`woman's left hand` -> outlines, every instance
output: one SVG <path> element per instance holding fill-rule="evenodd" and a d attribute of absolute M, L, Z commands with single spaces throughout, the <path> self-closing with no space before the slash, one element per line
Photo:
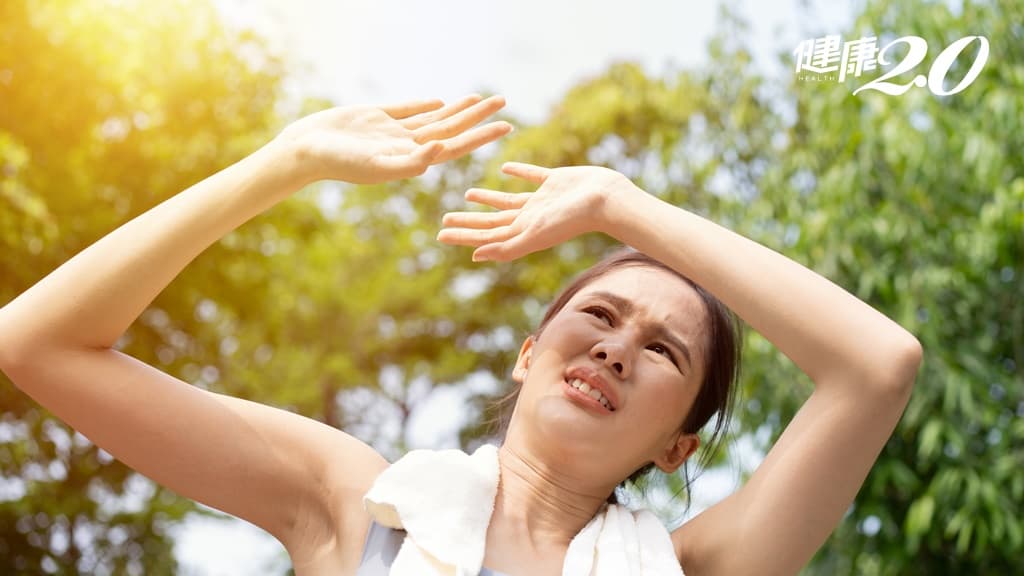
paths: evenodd
<path fill-rule="evenodd" d="M 625 194 L 639 191 L 627 177 L 613 170 L 594 166 L 565 167 L 552 169 L 528 164 L 511 162 L 503 165 L 502 172 L 541 185 L 533 193 L 513 193 L 475 188 L 469 189 L 465 195 L 467 200 L 498 208 L 500 212 L 453 212 L 445 215 L 437 239 L 445 244 L 474 246 L 473 260 L 509 261 L 556 245 L 588 232 L 608 230 L 609 202 Z"/>

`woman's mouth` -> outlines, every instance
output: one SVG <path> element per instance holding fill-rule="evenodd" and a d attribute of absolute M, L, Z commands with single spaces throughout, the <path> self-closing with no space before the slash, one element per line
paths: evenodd
<path fill-rule="evenodd" d="M 566 393 L 569 397 L 586 406 L 597 409 L 604 413 L 610 413 L 615 411 L 608 400 L 599 390 L 592 387 L 581 379 L 576 378 L 564 381 L 567 387 Z"/>

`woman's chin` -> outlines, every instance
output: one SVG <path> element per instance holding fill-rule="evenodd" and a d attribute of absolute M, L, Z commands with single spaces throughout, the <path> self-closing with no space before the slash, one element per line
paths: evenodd
<path fill-rule="evenodd" d="M 555 438 L 579 446 L 598 446 L 607 444 L 605 437 L 611 430 L 606 421 L 565 399 L 550 398 L 540 404 L 537 409 L 532 426 L 547 438 Z"/>

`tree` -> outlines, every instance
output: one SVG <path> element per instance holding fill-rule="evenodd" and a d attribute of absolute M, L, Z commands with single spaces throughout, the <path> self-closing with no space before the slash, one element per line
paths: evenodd
<path fill-rule="evenodd" d="M 898 36 L 917 35 L 928 41 L 928 59 L 898 83 L 924 71 L 942 49 L 964 36 L 981 34 L 991 43 L 990 59 L 977 80 L 961 93 L 940 98 L 918 88 L 900 97 L 874 93 L 851 94 L 851 85 L 795 84 L 790 88 L 798 119 L 786 132 L 788 145 L 762 184 L 761 206 L 776 220 L 798 225 L 787 250 L 885 312 L 916 334 L 926 350 L 922 372 L 903 421 L 872 472 L 849 515 L 817 558 L 820 573 L 883 574 L 1005 574 L 1018 567 L 1024 538 L 1021 504 L 1024 500 L 1024 430 L 1020 418 L 1024 410 L 1024 307 L 1024 282 L 1020 267 L 1024 253 L 1024 164 L 1021 160 L 1022 56 L 1021 3 L 1008 1 L 970 2 L 955 12 L 947 3 L 906 2 L 868 2 L 857 22 L 857 34 L 878 34 L 881 45 Z M 978 53 L 976 44 L 965 50 L 947 75 L 946 88 L 952 88 L 964 75 Z M 796 406 L 777 393 L 779 411 L 787 417 Z"/>
<path fill-rule="evenodd" d="M 169 5 L 11 0 L 0 7 L 0 241 L 0 302 L 8 301 L 65 260 L 126 219 L 247 153 L 277 120 L 273 107 L 279 98 L 281 72 L 276 61 L 253 35 L 225 30 L 209 5 L 190 1 Z M 152 485 L 46 413 L 6 382 L 0 388 L 0 472 L 4 488 L 0 501 L 0 571 L 6 574 L 49 573 L 173 573 L 176 569 L 167 529 L 195 506 Z M 125 352 L 177 372 L 207 362 L 210 348 L 199 346 L 209 331 L 191 329 L 202 294 L 217 291 L 216 278 L 230 252 L 222 252 L 191 269 L 191 283 L 172 287 L 123 340 Z"/>

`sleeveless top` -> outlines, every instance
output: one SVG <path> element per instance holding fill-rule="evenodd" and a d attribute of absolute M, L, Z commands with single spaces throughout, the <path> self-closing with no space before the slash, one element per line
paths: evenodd
<path fill-rule="evenodd" d="M 404 530 L 392 529 L 371 521 L 371 523 L 364 546 L 363 555 L 355 576 L 387 576 L 391 566 L 404 540 L 406 534 Z M 506 575 L 483 567 L 479 576 L 508 576 Z"/>

